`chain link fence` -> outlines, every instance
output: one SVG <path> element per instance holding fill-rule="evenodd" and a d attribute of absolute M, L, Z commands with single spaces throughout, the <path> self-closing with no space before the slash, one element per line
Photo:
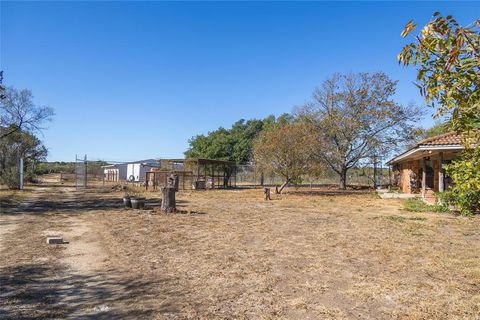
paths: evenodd
<path fill-rule="evenodd" d="M 76 154 L 75 159 L 75 186 L 77 189 L 82 188 L 87 188 L 88 180 L 88 174 L 87 170 L 88 166 L 87 158 L 86 154 L 83 159 L 78 157 Z"/>

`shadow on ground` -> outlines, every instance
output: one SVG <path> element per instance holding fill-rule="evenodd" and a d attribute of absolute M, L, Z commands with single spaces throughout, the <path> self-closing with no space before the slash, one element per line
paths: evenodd
<path fill-rule="evenodd" d="M 342 196 L 363 195 L 368 194 L 372 192 L 372 190 L 370 189 L 365 189 L 351 190 L 353 189 L 341 190 L 338 189 L 334 190 L 308 190 L 301 188 L 303 189 L 292 190 L 288 190 L 288 194 L 294 195 L 317 196 Z"/>
<path fill-rule="evenodd" d="M 181 301 L 185 299 L 184 294 L 173 289 L 176 279 L 159 277 L 154 280 L 144 281 L 139 277 L 132 278 L 115 272 L 97 273 L 91 276 L 72 274 L 57 265 L 46 265 L 31 264 L 13 267 L 5 267 L 0 269 L 0 319 L 28 319 L 63 318 L 86 319 L 138 319 L 151 318 L 154 313 L 167 314 L 175 314 L 179 312 L 180 306 L 171 301 Z M 166 301 L 162 299 L 154 305 L 147 298 L 144 303 L 138 304 L 139 297 L 157 296 L 159 295 L 174 296 L 177 300 Z"/>
<path fill-rule="evenodd" d="M 0 203 L 1 213 L 13 215 L 20 214 L 46 214 L 53 213 L 76 214 L 80 214 L 95 210 L 109 211 L 110 210 L 119 210 L 124 208 L 122 197 L 98 197 L 102 194 L 90 195 L 72 193 L 68 195 L 60 190 L 57 194 L 53 193 L 46 195 L 41 195 L 37 198 L 28 202 L 22 203 L 6 198 L 0 198 Z M 151 209 L 160 206 L 161 200 L 159 197 L 146 199 L 145 208 Z"/>

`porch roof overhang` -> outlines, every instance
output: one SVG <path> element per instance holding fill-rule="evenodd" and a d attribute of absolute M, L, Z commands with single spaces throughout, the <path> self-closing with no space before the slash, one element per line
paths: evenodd
<path fill-rule="evenodd" d="M 106 165 L 100 167 L 107 169 L 110 168 L 114 168 L 118 167 L 117 164 L 110 164 Z"/>
<path fill-rule="evenodd" d="M 173 163 L 195 163 L 199 165 L 208 164 L 213 165 L 211 164 L 218 165 L 224 164 L 227 165 L 235 165 L 237 164 L 233 161 L 221 160 L 214 159 L 198 158 L 188 158 L 184 159 L 162 159 L 161 161 Z"/>
<path fill-rule="evenodd" d="M 463 150 L 464 146 L 461 144 L 451 144 L 449 145 L 418 145 L 411 149 L 410 149 L 403 153 L 388 161 L 386 165 L 391 165 L 407 160 L 413 160 L 418 158 L 426 152 L 432 153 L 435 152 L 452 151 L 456 151 Z"/>

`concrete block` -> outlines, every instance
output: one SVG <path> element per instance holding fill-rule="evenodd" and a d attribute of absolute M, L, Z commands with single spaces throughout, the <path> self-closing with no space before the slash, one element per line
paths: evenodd
<path fill-rule="evenodd" d="M 58 236 L 47 236 L 47 244 L 62 244 L 64 243 L 63 238 L 64 237 Z"/>

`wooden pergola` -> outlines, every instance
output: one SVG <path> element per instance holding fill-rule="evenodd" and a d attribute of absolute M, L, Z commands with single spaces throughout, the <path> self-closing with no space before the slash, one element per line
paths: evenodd
<path fill-rule="evenodd" d="M 179 179 L 178 188 L 184 190 L 193 189 L 236 188 L 236 182 L 237 166 L 235 162 L 222 160 L 198 158 L 190 158 L 188 159 L 160 159 L 160 169 L 154 169 L 150 172 L 147 172 L 146 187 L 148 188 L 151 184 L 154 188 L 166 185 L 169 176 L 174 175 Z"/>

